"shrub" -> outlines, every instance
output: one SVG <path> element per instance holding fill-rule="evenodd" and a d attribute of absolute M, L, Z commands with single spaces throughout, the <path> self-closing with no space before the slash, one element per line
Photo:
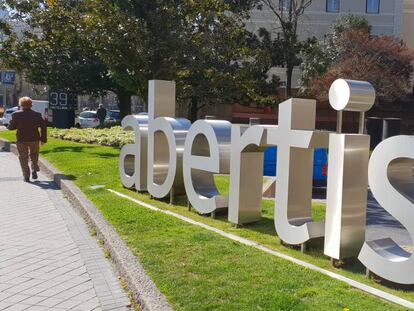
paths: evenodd
<path fill-rule="evenodd" d="M 96 144 L 106 146 L 120 147 L 126 144 L 134 143 L 134 131 L 127 131 L 123 130 L 119 125 L 114 127 L 101 129 L 78 129 L 74 128 L 70 129 L 55 129 L 50 132 L 50 137 L 63 140 L 67 140 L 81 143 Z"/>

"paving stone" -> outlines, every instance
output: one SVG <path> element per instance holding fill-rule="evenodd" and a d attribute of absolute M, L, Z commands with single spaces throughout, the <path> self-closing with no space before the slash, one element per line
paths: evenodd
<path fill-rule="evenodd" d="M 28 305 L 20 304 L 15 304 L 11 306 L 9 306 L 9 307 L 4 310 L 6 311 L 22 311 L 27 309 L 31 306 Z"/>
<path fill-rule="evenodd" d="M 119 283 L 110 263 L 105 257 L 96 240 L 90 236 L 89 231 L 83 220 L 74 210 L 55 184 L 40 174 L 40 182 L 23 183 L 17 158 L 11 153 L 0 152 L 0 196 L 2 200 L 0 207 L 0 273 L 0 310 L 27 310 L 31 311 L 54 310 L 106 310 L 109 306 L 123 310 L 128 310 L 129 300 Z"/>

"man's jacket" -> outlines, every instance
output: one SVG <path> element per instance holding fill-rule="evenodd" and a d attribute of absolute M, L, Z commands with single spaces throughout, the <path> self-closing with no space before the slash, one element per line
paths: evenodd
<path fill-rule="evenodd" d="M 9 130 L 13 130 L 17 129 L 17 135 L 16 133 L 17 142 L 33 142 L 40 141 L 46 144 L 47 140 L 47 126 L 45 121 L 42 117 L 41 114 L 30 109 L 24 109 L 16 112 L 12 114 L 12 119 L 8 127 Z M 39 128 L 41 129 L 41 133 L 39 133 Z"/>

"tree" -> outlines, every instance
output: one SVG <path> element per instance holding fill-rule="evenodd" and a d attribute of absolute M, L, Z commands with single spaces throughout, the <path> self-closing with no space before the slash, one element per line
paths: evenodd
<path fill-rule="evenodd" d="M 273 66 L 282 66 L 286 67 L 286 84 L 287 96 L 292 96 L 292 79 L 294 67 L 300 65 L 301 61 L 298 56 L 305 46 L 298 38 L 298 25 L 301 18 L 304 14 L 306 9 L 312 4 L 312 0 L 282 0 L 278 1 L 270 0 L 260 0 L 259 8 L 266 7 L 273 13 L 280 27 L 276 31 L 275 38 L 272 44 L 268 45 L 268 47 L 274 49 L 269 51 L 276 57 L 272 57 L 273 61 Z M 265 40 L 269 41 L 270 37 L 269 32 L 265 29 L 261 29 L 259 35 Z"/>
<path fill-rule="evenodd" d="M 309 86 L 308 92 L 320 100 L 326 100 L 329 88 L 333 81 L 339 78 L 343 78 L 368 81 L 372 83 L 377 92 L 377 102 L 392 102 L 402 97 L 409 91 L 412 82 L 414 67 L 414 51 L 406 46 L 400 39 L 392 36 L 372 36 L 366 31 L 359 31 L 351 30 L 343 33 L 336 43 L 336 47 L 339 52 L 337 57 L 337 61 L 329 66 L 327 72 L 312 79 Z"/>
<path fill-rule="evenodd" d="M 193 121 L 197 119 L 199 110 L 208 105 L 228 103 L 249 103 L 253 102 L 269 104 L 277 102 L 274 97 L 280 81 L 273 76 L 269 81 L 267 74 L 269 64 L 264 64 L 255 51 L 254 37 L 245 28 L 243 22 L 248 16 L 248 11 L 241 8 L 240 1 L 200 1 L 187 1 L 183 7 L 185 17 L 181 35 L 182 43 L 182 50 L 178 52 L 177 62 L 178 68 L 177 77 L 180 93 L 179 98 L 183 101 L 188 103 L 189 111 L 188 116 Z M 247 9 L 249 5 L 245 3 Z"/>
<path fill-rule="evenodd" d="M 90 41 L 99 57 L 108 67 L 110 76 L 119 84 L 144 99 L 146 99 L 148 80 L 153 79 L 173 80 L 176 66 L 175 65 L 174 56 L 180 44 L 176 35 L 180 20 L 178 14 L 181 0 L 174 1 L 158 0 L 124 1 L 90 0 L 88 4 L 88 14 L 85 18 L 85 23 L 87 27 Z"/>
<path fill-rule="evenodd" d="M 115 80 L 131 89 L 139 90 L 139 96 L 146 98 L 147 79 L 175 80 L 177 84 L 177 92 L 179 101 L 188 105 L 188 117 L 193 121 L 197 119 L 200 110 L 206 105 L 257 100 L 262 100 L 262 96 L 268 98 L 268 85 L 275 85 L 272 94 L 276 93 L 276 80 L 266 81 L 266 69 L 258 65 L 253 55 L 254 51 L 251 47 L 252 39 L 250 34 L 246 31 L 242 22 L 246 17 L 253 1 L 231 1 L 227 0 L 209 1 L 178 0 L 174 1 L 158 0 L 148 0 L 112 1 L 110 5 L 106 0 L 94 0 L 89 2 L 91 7 L 88 23 L 93 43 L 98 55 L 104 60 L 110 70 L 111 75 Z M 263 81 L 258 80 L 259 75 Z"/>
<path fill-rule="evenodd" d="M 341 59 L 343 52 L 339 44 L 343 34 L 349 31 L 361 31 L 370 34 L 372 29 L 368 21 L 365 17 L 348 13 L 350 14 L 341 15 L 325 36 L 324 41 L 319 41 L 315 38 L 310 40 L 301 53 L 302 62 L 301 66 L 302 74 L 301 80 L 302 88 L 302 93 L 309 84 L 313 77 L 319 76 L 327 72 L 328 68 Z"/>
<path fill-rule="evenodd" d="M 109 75 L 107 66 L 96 54 L 89 41 L 83 20 L 86 13 L 84 4 L 78 1 L 61 1 L 51 2 L 30 0 L 26 1 L 7 0 L 7 4 L 13 13 L 10 21 L 24 23 L 27 27 L 20 35 L 9 31 L 9 35 L 0 48 L 0 59 L 3 64 L 22 73 L 28 81 L 34 84 L 47 85 L 51 88 L 82 94 L 103 94 L 108 91 L 112 91 L 118 95 L 121 114 L 126 116 L 130 111 L 130 91 L 125 97 L 125 89 L 120 85 Z"/>
<path fill-rule="evenodd" d="M 30 27 L 30 31 L 25 31 L 22 37 L 15 35 L 7 40 L 7 46 L 0 51 L 9 65 L 25 73 L 29 80 L 34 83 L 47 84 L 52 87 L 66 88 L 81 94 L 114 91 L 120 100 L 121 115 L 130 113 L 129 101 L 131 94 L 138 94 L 142 99 L 146 99 L 148 79 L 177 80 L 179 101 L 189 105 L 189 116 L 193 121 L 198 117 L 199 111 L 204 105 L 252 101 L 269 104 L 276 101 L 275 95 L 278 82 L 277 78 L 267 79 L 267 68 L 260 63 L 263 58 L 253 49 L 255 40 L 245 29 L 243 22 L 255 0 L 216 0 L 212 1 L 192 0 L 100 0 L 78 1 L 65 0 L 44 2 L 31 0 L 26 1 L 6 0 L 15 13 L 14 19 L 26 22 Z"/>

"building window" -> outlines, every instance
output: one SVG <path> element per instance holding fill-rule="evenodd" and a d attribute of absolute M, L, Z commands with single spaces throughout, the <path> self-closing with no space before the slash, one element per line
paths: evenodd
<path fill-rule="evenodd" d="M 338 13 L 340 10 L 340 0 L 327 0 L 326 5 L 326 10 L 327 12 L 331 12 Z"/>
<path fill-rule="evenodd" d="M 291 0 L 279 0 L 279 10 L 282 11 L 289 11 L 290 4 Z"/>
<path fill-rule="evenodd" d="M 379 14 L 380 10 L 380 0 L 367 0 L 366 8 L 366 12 L 372 14 Z"/>

